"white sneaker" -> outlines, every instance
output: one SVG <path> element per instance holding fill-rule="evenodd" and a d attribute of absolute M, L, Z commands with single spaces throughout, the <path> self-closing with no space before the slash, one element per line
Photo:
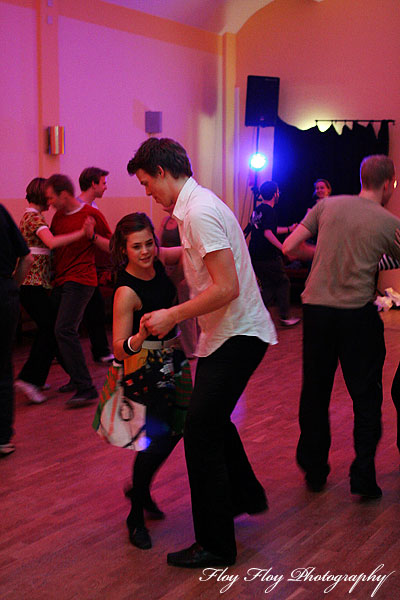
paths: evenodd
<path fill-rule="evenodd" d="M 33 384 L 24 381 L 19 379 L 14 382 L 14 387 L 18 390 L 24 393 L 27 398 L 33 403 L 38 404 L 43 403 L 47 399 L 40 391 L 38 387 Z"/>
<path fill-rule="evenodd" d="M 288 319 L 280 319 L 280 323 L 284 326 L 289 327 L 293 326 L 299 323 L 302 320 L 299 318 L 290 318 Z"/>
<path fill-rule="evenodd" d="M 102 363 L 105 364 L 110 364 L 112 363 L 114 359 L 114 355 L 112 354 L 110 354 L 105 356 L 99 357 L 96 362 Z"/>

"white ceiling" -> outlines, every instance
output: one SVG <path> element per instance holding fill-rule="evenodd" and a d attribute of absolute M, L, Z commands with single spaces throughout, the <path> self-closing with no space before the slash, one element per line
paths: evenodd
<path fill-rule="evenodd" d="M 236 33 L 251 16 L 274 0 L 106 0 L 107 2 L 168 19 L 215 33 L 222 34 L 227 32 Z"/>

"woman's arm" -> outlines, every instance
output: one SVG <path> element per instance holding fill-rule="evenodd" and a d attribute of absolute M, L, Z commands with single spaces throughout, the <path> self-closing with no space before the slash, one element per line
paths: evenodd
<path fill-rule="evenodd" d="M 39 238 L 48 248 L 52 249 L 67 245 L 77 241 L 86 236 L 89 238 L 93 235 L 93 225 L 94 221 L 91 217 L 87 217 L 81 229 L 75 231 L 71 233 L 58 235 L 54 236 L 48 227 L 44 227 L 35 233 Z"/>
<path fill-rule="evenodd" d="M 138 333 L 132 336 L 133 318 L 134 311 L 141 309 L 141 301 L 135 292 L 127 286 L 118 287 L 114 297 L 113 312 L 113 350 L 115 357 L 119 360 L 123 360 L 131 355 L 126 353 L 123 347 L 124 341 L 130 338 L 130 346 L 132 350 L 140 350 L 142 344 L 148 335 L 148 331 L 142 323 Z"/>
<path fill-rule="evenodd" d="M 19 258 L 16 267 L 13 274 L 13 277 L 17 283 L 17 285 L 21 285 L 26 276 L 30 269 L 33 262 L 33 257 L 31 253 L 30 253 Z"/>
<path fill-rule="evenodd" d="M 182 256 L 182 246 L 176 247 L 160 247 L 159 252 L 159 258 L 164 265 L 174 265 L 178 264 Z"/>

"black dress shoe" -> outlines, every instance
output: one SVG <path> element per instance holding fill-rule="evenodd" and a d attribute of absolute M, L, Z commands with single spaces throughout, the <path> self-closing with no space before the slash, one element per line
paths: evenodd
<path fill-rule="evenodd" d="M 167 563 L 173 566 L 188 568 L 203 568 L 215 566 L 229 566 L 235 563 L 235 557 L 224 557 L 218 556 L 204 549 L 198 543 L 194 543 L 193 545 L 186 549 L 176 552 L 167 554 Z"/>
<path fill-rule="evenodd" d="M 369 486 L 365 486 L 360 484 L 352 483 L 351 481 L 351 494 L 359 495 L 367 499 L 377 499 L 382 497 L 382 491 L 380 487 L 376 484 Z"/>
<path fill-rule="evenodd" d="M 76 389 L 75 385 L 70 381 L 68 383 L 64 384 L 58 388 L 58 392 L 63 393 L 67 393 L 74 392 Z"/>
<path fill-rule="evenodd" d="M 66 402 L 66 406 L 70 408 L 85 406 L 90 403 L 94 400 L 98 398 L 98 394 L 97 389 L 93 387 L 81 392 L 77 392 L 70 398 Z"/>

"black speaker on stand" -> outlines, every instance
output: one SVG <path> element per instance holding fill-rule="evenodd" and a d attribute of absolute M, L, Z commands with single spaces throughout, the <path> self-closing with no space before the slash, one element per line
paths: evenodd
<path fill-rule="evenodd" d="M 256 144 L 256 153 L 258 153 L 259 139 L 259 127 L 275 126 L 278 114 L 279 92 L 280 78 L 276 77 L 260 76 L 255 76 L 249 75 L 247 79 L 246 107 L 245 112 L 245 127 L 250 126 L 257 127 Z M 257 201 L 259 197 L 258 182 L 258 174 L 255 170 L 254 186 L 252 187 L 253 197 L 253 210 L 255 210 Z M 250 222 L 244 230 L 246 238 L 251 229 Z"/>
<path fill-rule="evenodd" d="M 280 78 L 275 77 L 253 76 L 248 76 L 247 83 L 245 126 L 267 127 L 275 125 L 278 113 L 279 91 Z"/>

